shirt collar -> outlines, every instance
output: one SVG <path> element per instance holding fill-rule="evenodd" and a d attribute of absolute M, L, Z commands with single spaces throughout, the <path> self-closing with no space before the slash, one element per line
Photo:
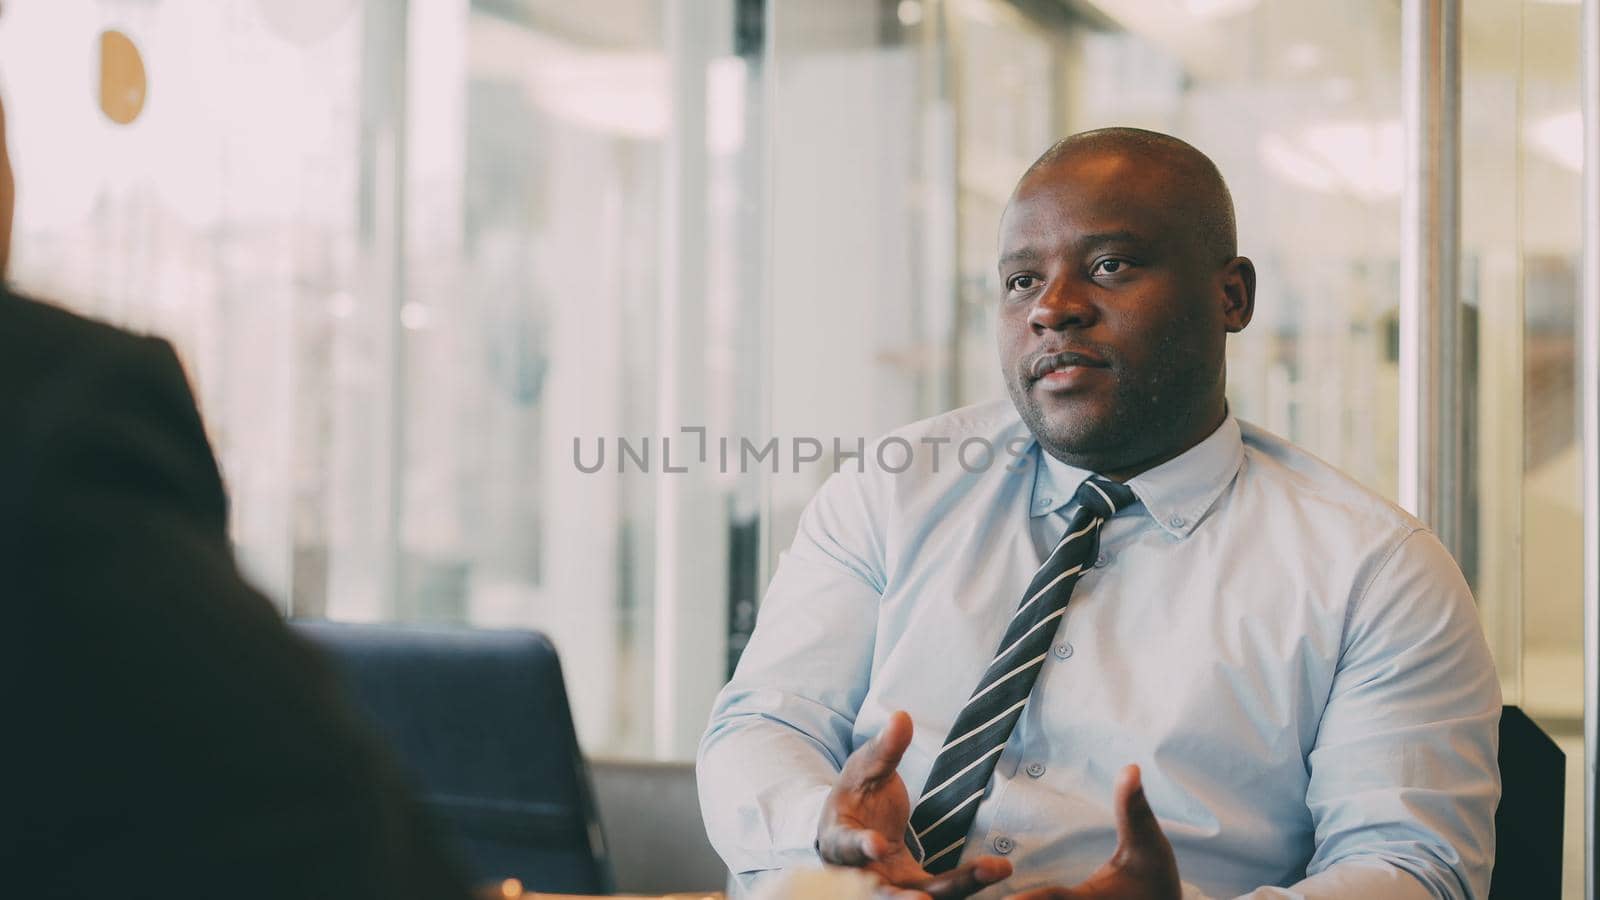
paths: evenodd
<path fill-rule="evenodd" d="M 1042 448 L 1035 439 L 1034 443 L 1035 463 L 1035 477 L 1032 500 L 1030 504 L 1030 517 L 1037 517 L 1052 514 L 1073 502 L 1078 487 L 1091 473 L 1087 470 L 1072 466 L 1057 459 Z"/>
<path fill-rule="evenodd" d="M 1236 419 L 1230 414 L 1211 435 L 1177 457 L 1131 479 L 1128 484 L 1149 514 L 1168 532 L 1179 538 L 1186 537 L 1199 523 L 1237 473 L 1244 456 L 1240 427 Z M 1035 443 L 1036 465 L 1030 515 L 1035 517 L 1053 513 L 1072 503 L 1078 487 L 1091 473 L 1058 460 Z"/>

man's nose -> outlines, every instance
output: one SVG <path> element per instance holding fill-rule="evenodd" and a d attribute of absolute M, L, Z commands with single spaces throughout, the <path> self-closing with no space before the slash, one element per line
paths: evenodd
<path fill-rule="evenodd" d="M 1081 290 L 1075 290 L 1068 286 L 1057 283 L 1050 286 L 1038 296 L 1028 316 L 1029 325 L 1036 334 L 1042 334 L 1047 331 L 1059 331 L 1078 328 L 1087 328 L 1097 320 L 1097 310 Z"/>

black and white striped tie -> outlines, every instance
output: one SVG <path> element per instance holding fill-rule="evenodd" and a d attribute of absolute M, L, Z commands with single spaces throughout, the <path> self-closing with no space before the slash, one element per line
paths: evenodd
<path fill-rule="evenodd" d="M 989 667 L 961 711 L 935 761 L 906 831 L 906 844 L 930 873 L 942 873 L 956 866 L 977 809 L 1001 752 L 1021 715 L 1078 578 L 1096 560 L 1100 525 L 1118 510 L 1137 501 L 1129 487 L 1093 475 L 1079 486 L 1075 498 L 1080 505 L 1066 532 L 1033 577 Z"/>

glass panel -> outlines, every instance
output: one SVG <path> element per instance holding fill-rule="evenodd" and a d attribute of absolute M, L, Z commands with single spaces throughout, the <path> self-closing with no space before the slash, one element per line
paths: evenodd
<path fill-rule="evenodd" d="M 1568 754 L 1564 897 L 1583 897 L 1583 788 L 1582 503 L 1578 419 L 1578 321 L 1581 224 L 1581 116 L 1579 108 L 1579 9 L 1578 5 L 1501 0 L 1467 5 L 1463 33 L 1463 216 L 1462 289 L 1467 308 L 1468 365 L 1473 365 L 1468 454 L 1476 457 L 1477 474 L 1465 496 L 1467 512 L 1477 512 L 1477 594 L 1509 703 L 1520 703 Z"/>
<path fill-rule="evenodd" d="M 173 340 L 190 373 L 233 496 L 231 530 L 246 570 L 280 602 L 291 594 L 297 497 L 316 487 L 303 448 L 316 443 L 321 422 L 295 401 L 330 391 L 326 339 L 339 316 L 353 313 L 358 263 L 356 191 L 361 19 L 355 0 L 290 4 L 205 0 L 146 2 L 12 0 L 0 20 L 0 68 L 19 194 L 12 274 L 18 288 Z M 99 34 L 112 26 L 124 32 L 141 53 L 150 86 L 139 118 L 122 126 L 103 115 L 97 102 Z"/>
<path fill-rule="evenodd" d="M 1522 7 L 1521 106 L 1519 114 L 1522 278 L 1524 298 L 1524 427 L 1521 702 L 1567 753 L 1567 803 L 1564 896 L 1583 897 L 1583 671 L 1581 450 L 1577 416 L 1579 355 L 1578 324 L 1581 236 L 1580 6 L 1526 1 Z"/>
<path fill-rule="evenodd" d="M 1464 471 L 1470 474 L 1462 498 L 1464 549 L 1475 569 L 1469 572 L 1508 704 L 1521 697 L 1523 562 L 1516 550 L 1523 537 L 1525 435 L 1503 424 L 1523 420 L 1524 404 L 1541 402 L 1524 387 L 1524 328 L 1521 259 L 1520 179 L 1506 175 L 1517 171 L 1521 146 L 1517 130 L 1505 126 L 1520 116 L 1521 0 L 1472 4 L 1463 11 L 1461 269 L 1465 421 Z"/>
<path fill-rule="evenodd" d="M 858 443 L 915 419 L 955 407 L 952 353 L 960 332 L 954 324 L 954 122 L 946 71 L 947 49 L 939 4 L 913 1 L 895 4 L 828 0 L 814 3 L 778 3 L 773 24 L 772 215 L 770 433 L 791 449 L 796 438 L 816 438 L 825 448 L 822 461 L 791 466 L 788 449 L 771 479 L 767 558 L 788 548 L 801 509 L 842 455 L 857 451 Z"/>
<path fill-rule="evenodd" d="M 172 339 L 190 370 L 233 497 L 232 530 L 248 573 L 296 615 L 540 628 L 562 651 L 582 740 L 594 752 L 689 756 L 726 667 L 722 627 L 737 581 L 749 606 L 759 490 L 706 469 L 665 477 L 663 437 L 686 425 L 754 435 L 762 382 L 735 376 L 760 364 L 761 171 L 757 160 L 760 24 L 746 4 L 659 0 L 8 0 L 0 26 L 0 63 L 20 193 L 13 275 L 20 288 Z M 93 53 L 102 30 L 115 26 L 132 39 L 148 69 L 148 101 L 131 125 L 116 125 L 98 111 Z M 574 441 L 609 451 L 605 470 L 588 475 L 575 466 Z M 620 437 L 649 458 L 650 472 L 617 473 Z"/>
<path fill-rule="evenodd" d="M 587 19 L 558 3 L 413 3 L 409 32 L 405 266 L 400 310 L 404 358 L 387 377 L 402 418 L 395 592 L 376 608 L 359 599 L 385 587 L 359 553 L 348 554 L 330 578 L 328 615 L 454 621 L 486 626 L 532 627 L 549 634 L 561 652 L 580 733 L 588 746 L 613 752 L 648 753 L 652 726 L 654 492 L 649 478 L 580 472 L 573 463 L 573 441 L 654 432 L 660 357 L 653 335 L 661 288 L 662 147 L 672 125 L 658 3 L 617 3 L 616 15 Z M 367 469 L 345 468 L 350 490 L 361 490 Z M 365 532 L 353 528 L 344 535 L 359 544 Z"/>

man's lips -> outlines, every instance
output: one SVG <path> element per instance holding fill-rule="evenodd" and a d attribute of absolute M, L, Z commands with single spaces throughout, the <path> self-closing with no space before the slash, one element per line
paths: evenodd
<path fill-rule="evenodd" d="M 1066 374 L 1077 368 L 1106 368 L 1108 364 L 1100 357 L 1080 351 L 1064 351 L 1059 353 L 1051 354 L 1040 357 L 1034 361 L 1029 370 L 1031 377 L 1037 381 L 1053 374 L 1059 375 Z"/>

